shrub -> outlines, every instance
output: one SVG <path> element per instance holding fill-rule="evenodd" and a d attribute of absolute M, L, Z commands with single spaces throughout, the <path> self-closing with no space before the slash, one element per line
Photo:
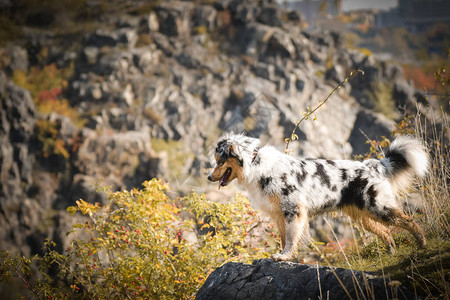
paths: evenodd
<path fill-rule="evenodd" d="M 390 82 L 374 82 L 372 86 L 371 90 L 367 92 L 367 94 L 375 111 L 381 113 L 385 116 L 390 119 L 396 119 L 399 115 L 395 107 L 395 101 L 392 96 L 393 86 Z"/>
<path fill-rule="evenodd" d="M 109 202 L 102 206 L 88 203 L 82 200 L 77 201 L 77 206 L 67 208 L 71 215 L 78 212 L 89 217 L 86 222 L 76 223 L 71 233 L 75 237 L 68 248 L 61 254 L 52 249 L 55 244 L 49 240 L 46 244 L 46 253 L 43 257 L 25 258 L 10 258 L 5 251 L 1 254 L 0 281 L 6 281 L 13 276 L 20 276 L 29 289 L 39 298 L 68 298 L 109 299 L 113 298 L 178 299 L 192 298 L 211 271 L 228 261 L 233 260 L 248 262 L 253 259 L 267 257 L 275 244 L 270 237 L 266 243 L 253 232 L 260 221 L 255 211 L 251 210 L 245 198 L 239 195 L 230 203 L 224 204 L 209 202 L 201 195 L 193 194 L 172 202 L 167 195 L 168 185 L 159 180 L 154 179 L 143 183 L 144 189 L 119 192 L 106 192 L 109 196 Z M 42 278 L 33 282 L 29 279 L 30 267 L 33 261 L 40 267 Z M 248 243 L 254 238 L 262 248 L 258 248 Z M 194 233 L 196 238 L 187 240 L 186 237 Z"/>
<path fill-rule="evenodd" d="M 70 106 L 69 102 L 65 99 L 63 99 L 63 89 L 67 86 L 67 82 L 73 73 L 74 68 L 73 63 L 69 67 L 60 69 L 57 68 L 55 64 L 51 64 L 47 65 L 42 68 L 36 67 L 32 67 L 28 72 L 17 70 L 13 73 L 13 80 L 15 84 L 24 88 L 29 91 L 39 113 L 48 114 L 52 112 L 68 117 L 72 120 L 74 124 L 81 128 L 87 122 L 81 117 L 76 109 Z"/>
<path fill-rule="evenodd" d="M 191 158 L 193 158 L 193 154 L 186 149 L 182 140 L 167 140 L 159 138 L 152 138 L 151 141 L 152 148 L 157 152 L 166 152 L 167 154 L 168 163 L 170 164 L 170 176 L 177 176 L 182 173 L 184 167 L 187 161 Z"/>
<path fill-rule="evenodd" d="M 58 124 L 54 122 L 47 120 L 38 120 L 35 125 L 37 138 L 41 144 L 42 153 L 43 157 L 47 158 L 53 155 L 59 156 L 60 155 L 67 159 L 68 159 L 70 155 L 65 142 L 60 136 L 60 130 Z"/>

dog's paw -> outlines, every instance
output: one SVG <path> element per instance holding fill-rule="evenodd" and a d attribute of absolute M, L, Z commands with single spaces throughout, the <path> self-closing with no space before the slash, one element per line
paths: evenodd
<path fill-rule="evenodd" d="M 291 256 L 285 254 L 279 253 L 278 254 L 274 254 L 272 255 L 272 259 L 275 261 L 286 261 L 291 259 Z"/>

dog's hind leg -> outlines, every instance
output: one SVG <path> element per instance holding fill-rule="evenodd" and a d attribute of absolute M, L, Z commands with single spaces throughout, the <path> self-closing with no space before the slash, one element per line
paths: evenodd
<path fill-rule="evenodd" d="M 361 219 L 361 223 L 364 229 L 365 229 L 375 234 L 382 239 L 385 244 L 388 251 L 392 253 L 396 252 L 396 246 L 394 241 L 392 237 L 390 229 L 381 223 L 373 219 L 369 216 L 368 215 L 364 215 Z"/>
<path fill-rule="evenodd" d="M 295 213 L 284 211 L 285 230 L 286 234 L 286 239 L 283 251 L 279 254 L 275 254 L 271 257 L 276 261 L 284 261 L 292 259 L 296 252 L 298 247 L 298 243 L 304 239 L 307 236 L 308 232 L 307 232 L 309 224 L 306 210 L 303 206 L 299 206 Z"/>
<path fill-rule="evenodd" d="M 396 207 L 387 207 L 385 206 L 381 209 L 376 207 L 372 208 L 371 217 L 384 223 L 390 225 L 394 225 L 404 229 L 408 231 L 416 238 L 417 242 L 420 247 L 426 247 L 426 241 L 425 234 L 421 227 L 413 220 L 413 218 L 403 213 L 400 208 Z"/>
<path fill-rule="evenodd" d="M 355 222 L 361 226 L 366 230 L 377 235 L 385 244 L 387 249 L 392 253 L 394 253 L 396 248 L 395 243 L 392 237 L 390 229 L 384 225 L 380 222 L 374 219 L 371 214 L 356 207 L 348 207 L 342 210 L 352 218 Z"/>
<path fill-rule="evenodd" d="M 405 214 L 399 209 L 393 209 L 392 212 L 392 223 L 397 226 L 407 230 L 408 231 L 416 238 L 418 245 L 422 248 L 426 246 L 426 241 L 425 234 L 421 227 L 413 220 L 413 218 Z"/>

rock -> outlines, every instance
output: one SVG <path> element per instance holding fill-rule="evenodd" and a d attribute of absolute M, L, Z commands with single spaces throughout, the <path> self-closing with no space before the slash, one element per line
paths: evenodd
<path fill-rule="evenodd" d="M 228 7 L 231 12 L 232 16 L 233 24 L 238 25 L 248 24 L 249 23 L 254 22 L 256 13 L 260 8 L 251 4 L 252 3 L 247 3 L 243 1 L 238 0 L 234 0 L 229 3 Z"/>
<path fill-rule="evenodd" d="M 27 50 L 19 46 L 14 46 L 6 48 L 4 55 L 2 52 L 2 57 L 1 59 L 4 70 L 11 76 L 16 70 L 24 72 L 28 71 L 28 55 Z"/>
<path fill-rule="evenodd" d="M 33 184 L 33 173 L 35 158 L 32 152 L 34 139 L 34 127 L 36 120 L 35 106 L 28 91 L 15 85 L 6 76 L 5 72 L 0 72 L 0 179 L 0 219 L 1 230 L 0 235 L 1 247 L 14 253 L 21 252 L 25 254 L 30 254 L 31 250 L 27 240 L 30 232 L 39 221 L 39 203 L 30 201 L 27 195 Z M 23 245 L 20 250 L 17 245 Z"/>
<path fill-rule="evenodd" d="M 287 58 L 296 59 L 296 49 L 288 33 L 281 30 L 275 30 L 273 35 L 270 38 L 267 43 L 268 43 L 266 53 L 266 55 L 273 56 L 279 56 L 283 58 Z"/>
<path fill-rule="evenodd" d="M 86 42 L 86 46 L 91 46 L 99 48 L 105 46 L 113 47 L 117 45 L 117 34 L 113 33 L 106 30 L 100 29 L 98 31 L 88 37 Z"/>
<path fill-rule="evenodd" d="M 13 1 L 9 0 L 1 0 L 0 3 L 0 9 L 6 9 L 4 10 L 14 7 Z"/>
<path fill-rule="evenodd" d="M 274 26 L 278 27 L 282 25 L 281 19 L 280 17 L 281 13 L 279 8 L 275 5 L 270 5 L 272 6 L 264 6 L 257 15 L 256 17 L 256 21 L 270 26 Z"/>
<path fill-rule="evenodd" d="M 396 106 L 403 107 L 411 106 L 415 106 L 414 100 L 414 96 L 415 90 L 413 86 L 405 80 L 397 80 L 394 84 L 392 93 L 392 97 L 396 103 Z"/>
<path fill-rule="evenodd" d="M 389 137 L 394 129 L 394 122 L 388 119 L 381 114 L 377 114 L 367 109 L 361 109 L 357 115 L 354 125 L 353 129 L 348 140 L 352 146 L 354 155 L 363 154 L 368 153 L 370 149 L 370 145 L 366 144 L 367 139 L 374 140 L 381 140 L 382 136 Z"/>
<path fill-rule="evenodd" d="M 0 125 L 1 153 L 0 161 L 1 165 L 1 178 L 9 178 L 11 174 L 15 174 L 26 183 L 30 184 L 33 159 L 30 155 L 30 148 L 33 138 L 36 112 L 34 104 L 28 91 L 15 85 L 7 79 L 5 73 L 0 72 L 0 109 L 1 121 Z M 17 172 L 11 171 L 17 168 Z"/>
<path fill-rule="evenodd" d="M 141 21 L 141 18 L 139 17 L 127 15 L 124 14 L 124 15 L 119 16 L 118 20 L 116 22 L 116 26 L 119 28 L 136 28 L 140 25 Z"/>
<path fill-rule="evenodd" d="M 99 49 L 96 47 L 88 46 L 84 48 L 82 54 L 82 58 L 86 64 L 93 65 L 97 63 L 98 56 L 99 54 Z"/>
<path fill-rule="evenodd" d="M 160 168 L 160 161 L 155 153 L 152 151 L 149 133 L 143 130 L 139 132 L 135 131 L 129 131 L 126 133 L 103 134 L 92 131 L 85 134 L 87 135 L 78 152 L 77 158 L 74 164 L 78 171 L 81 175 L 77 175 L 78 180 L 77 187 L 81 191 L 85 190 L 89 178 L 97 181 L 102 178 L 104 184 L 110 186 L 114 189 L 123 188 L 129 189 L 140 185 L 143 181 L 155 177 L 162 178 L 166 178 L 164 169 Z M 93 185 L 96 182 L 88 182 Z"/>
<path fill-rule="evenodd" d="M 252 265 L 230 262 L 212 272 L 196 295 L 196 300 L 221 299 L 243 299 L 247 300 L 254 299 L 260 300 L 271 299 L 343 299 L 354 298 L 391 299 L 395 297 L 399 299 L 415 299 L 414 293 L 400 286 L 393 293 L 389 279 L 378 278 L 370 274 L 352 270 L 300 264 L 285 262 L 275 262 L 270 259 L 254 260 Z"/>
<path fill-rule="evenodd" d="M 269 80 L 273 81 L 275 78 L 274 79 L 275 73 L 275 68 L 273 65 L 269 64 L 261 63 L 255 64 L 257 65 L 252 66 L 252 70 L 255 75 L 263 78 Z"/>
<path fill-rule="evenodd" d="M 331 68 L 326 71 L 325 76 L 326 79 L 329 80 L 333 81 L 335 83 L 341 83 L 345 78 L 344 70 L 343 70 L 342 66 L 338 65 L 333 65 Z"/>
<path fill-rule="evenodd" d="M 152 11 L 152 12 L 149 13 L 147 24 L 148 24 L 148 28 L 149 32 L 158 32 L 159 30 L 159 24 L 158 17 L 156 13 Z"/>
<path fill-rule="evenodd" d="M 106 46 L 110 47 L 114 47 L 120 44 L 128 47 L 132 47 L 136 44 L 137 38 L 137 34 L 135 29 L 131 28 L 119 28 L 119 29 L 112 31 L 102 29 L 98 29 L 95 33 L 88 36 L 85 42 L 86 46 L 91 46 L 99 48 Z"/>
<path fill-rule="evenodd" d="M 190 16 L 192 10 L 194 6 L 192 2 L 176 1 L 171 1 L 167 2 L 164 2 L 154 9 L 158 17 L 159 28 L 159 32 L 160 32 L 170 37 L 183 36 L 189 36 L 191 31 Z"/>
<path fill-rule="evenodd" d="M 296 10 L 289 10 L 286 15 L 288 20 L 293 22 L 300 23 L 302 19 L 301 13 Z"/>
<path fill-rule="evenodd" d="M 194 8 L 192 20 L 194 29 L 196 27 L 203 26 L 210 31 L 214 29 L 216 24 L 217 10 L 212 7 L 208 5 L 199 5 Z"/>
<path fill-rule="evenodd" d="M 165 55 L 169 57 L 172 56 L 175 51 L 175 50 L 174 46 L 170 43 L 169 39 L 164 35 L 157 32 L 156 32 L 151 35 L 151 36 L 154 42 L 157 46 Z"/>

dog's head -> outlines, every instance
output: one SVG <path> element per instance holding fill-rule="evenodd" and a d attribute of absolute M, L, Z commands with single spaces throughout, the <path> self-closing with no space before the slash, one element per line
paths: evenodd
<path fill-rule="evenodd" d="M 238 182 L 242 175 L 243 163 L 243 159 L 240 153 L 240 145 L 232 139 L 225 137 L 219 141 L 215 150 L 215 154 L 214 156 L 216 164 L 207 177 L 209 181 L 215 182 L 219 181 L 219 190 L 221 186 L 226 186 L 235 179 L 238 178 Z"/>

